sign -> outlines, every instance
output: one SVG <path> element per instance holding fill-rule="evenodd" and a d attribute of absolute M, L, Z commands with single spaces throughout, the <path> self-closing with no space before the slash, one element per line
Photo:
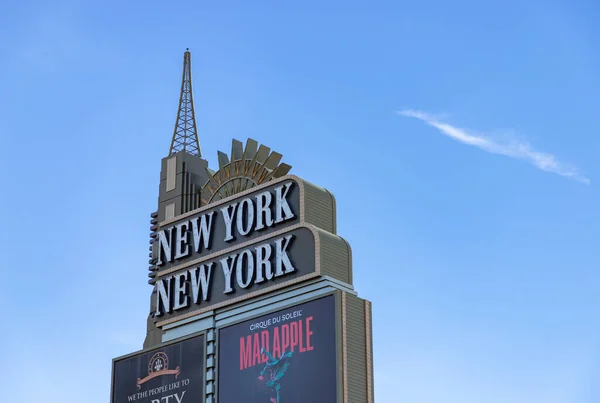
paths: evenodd
<path fill-rule="evenodd" d="M 203 335 L 196 337 L 124 358 L 113 360 L 113 383 L 111 399 L 111 403 L 190 403 L 203 401 L 204 385 L 204 352 L 205 344 Z"/>
<path fill-rule="evenodd" d="M 153 252 L 156 267 L 154 296 L 150 314 L 158 327 L 214 309 L 322 275 L 327 275 L 349 284 L 351 280 L 351 251 L 347 242 L 332 233 L 335 229 L 335 202 L 331 193 L 293 176 L 287 176 L 209 205 L 161 224 L 156 233 Z"/>
<path fill-rule="evenodd" d="M 113 360 L 111 394 L 111 403 L 306 403 L 373 402 L 371 305 L 354 294 L 351 245 L 336 234 L 336 198 L 328 191 L 289 173 L 291 166 L 280 163 L 282 155 L 251 139 L 245 145 L 233 139 L 230 155 L 218 152 L 218 170 L 211 170 L 201 153 L 193 113 L 190 55 L 186 50 L 178 116 L 168 156 L 162 159 L 157 209 L 150 215 L 150 245 L 148 283 L 153 286 L 144 350 Z"/>
<path fill-rule="evenodd" d="M 331 295 L 224 328 L 219 330 L 218 393 L 218 403 L 237 403 L 241 402 L 274 403 L 337 402 L 337 367 L 335 297 Z"/>
<path fill-rule="evenodd" d="M 172 274 L 168 274 L 157 280 L 157 302 L 154 314 L 155 318 L 168 319 L 183 310 L 194 311 L 206 306 L 221 303 L 232 298 L 249 294 L 262 287 L 268 287 L 276 283 L 285 282 L 315 273 L 317 267 L 316 258 L 316 241 L 313 232 L 307 227 L 299 227 L 259 242 L 252 242 L 239 249 L 230 251 Z"/>
<path fill-rule="evenodd" d="M 274 232 L 299 223 L 301 206 L 300 187 L 297 181 L 289 179 L 284 181 L 238 197 L 225 203 L 212 204 L 190 216 L 185 216 L 172 223 L 162 225 L 156 234 L 156 248 L 154 255 L 159 272 L 173 266 L 208 255 Z"/>

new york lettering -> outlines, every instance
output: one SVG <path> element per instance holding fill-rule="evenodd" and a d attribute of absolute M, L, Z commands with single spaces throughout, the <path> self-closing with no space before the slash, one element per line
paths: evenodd
<path fill-rule="evenodd" d="M 295 236 L 291 234 L 285 235 L 202 264 L 184 271 L 158 279 L 156 283 L 156 309 L 154 313 L 155 317 L 190 307 L 191 304 L 200 305 L 204 301 L 209 301 L 215 276 L 223 276 L 224 284 L 224 289 L 219 292 L 230 294 L 238 290 L 248 289 L 255 284 L 259 284 L 274 280 L 295 273 L 297 270 L 289 256 L 289 252 Z"/>
<path fill-rule="evenodd" d="M 242 241 L 256 232 L 272 228 L 280 224 L 296 218 L 288 200 L 294 181 L 289 181 L 255 195 L 248 196 L 224 206 L 183 221 L 178 222 L 157 232 L 156 239 L 158 246 L 156 250 L 156 265 L 163 266 L 168 263 L 172 263 L 190 256 L 205 253 L 213 248 L 213 236 L 216 224 L 223 227 L 224 238 L 217 243 L 222 248 L 236 241 Z"/>

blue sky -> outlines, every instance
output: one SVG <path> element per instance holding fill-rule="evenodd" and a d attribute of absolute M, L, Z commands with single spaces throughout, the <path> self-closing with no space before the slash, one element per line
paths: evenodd
<path fill-rule="evenodd" d="M 599 306 L 600 172 L 600 75 L 600 4 L 592 1 L 431 1 L 321 2 L 307 0 L 302 2 L 83 2 L 4 2 L 0 7 L 0 181 L 5 196 L 0 199 L 4 230 L 0 234 L 1 271 L 0 302 L 3 307 L 1 400 L 13 402 L 107 402 L 109 397 L 111 359 L 142 347 L 150 289 L 146 282 L 149 213 L 155 210 L 161 157 L 167 154 L 177 106 L 183 50 L 191 48 L 198 129 L 204 154 L 215 167 L 217 150 L 229 151 L 232 137 L 244 141 L 250 136 L 282 153 L 295 174 L 332 191 L 337 197 L 339 232 L 353 246 L 356 289 L 374 304 L 376 403 L 597 403 L 600 399 L 600 323 Z"/>

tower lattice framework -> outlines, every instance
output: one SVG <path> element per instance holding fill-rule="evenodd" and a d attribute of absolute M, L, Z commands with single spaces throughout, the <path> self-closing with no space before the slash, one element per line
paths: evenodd
<path fill-rule="evenodd" d="M 186 152 L 192 155 L 201 156 L 201 150 L 196 126 L 196 122 L 193 99 L 192 84 L 191 61 L 191 54 L 187 48 L 184 57 L 184 61 L 179 106 L 172 140 L 169 155 L 182 151 Z"/>

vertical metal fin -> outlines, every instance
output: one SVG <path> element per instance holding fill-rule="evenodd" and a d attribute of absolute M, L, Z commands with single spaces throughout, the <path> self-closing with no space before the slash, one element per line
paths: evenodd
<path fill-rule="evenodd" d="M 263 145 L 261 145 L 258 150 L 256 157 L 256 161 L 262 164 L 263 164 L 269 155 L 270 151 L 271 151 L 270 148 Z"/>
<path fill-rule="evenodd" d="M 278 178 L 283 176 L 287 174 L 291 170 L 291 166 L 287 164 L 284 163 L 280 165 L 272 172 L 271 177 L 274 178 Z"/>
<path fill-rule="evenodd" d="M 231 160 L 232 170 L 232 174 L 238 175 L 242 161 L 243 153 L 243 145 L 240 141 L 233 139 L 232 142 Z"/>
<path fill-rule="evenodd" d="M 229 165 L 229 160 L 228 155 L 220 151 L 218 151 L 218 157 L 219 169 L 222 170 L 228 163 Z"/>
<path fill-rule="evenodd" d="M 272 152 L 265 162 L 264 167 L 271 171 L 275 169 L 281 160 L 282 159 L 282 155 L 276 152 Z"/>
<path fill-rule="evenodd" d="M 249 138 L 246 143 L 246 146 L 244 152 L 244 160 L 252 160 L 256 154 L 257 152 L 258 146 L 258 142 L 254 140 Z"/>

